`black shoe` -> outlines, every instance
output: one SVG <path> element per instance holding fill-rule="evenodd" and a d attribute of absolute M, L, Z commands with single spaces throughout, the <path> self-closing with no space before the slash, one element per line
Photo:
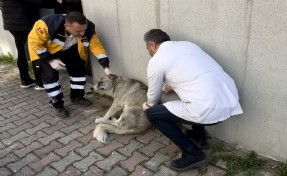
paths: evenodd
<path fill-rule="evenodd" d="M 195 167 L 199 167 L 205 165 L 207 162 L 207 158 L 204 153 L 201 154 L 197 156 L 195 156 L 191 154 L 184 153 L 181 158 L 171 161 L 170 164 L 171 169 L 178 171 L 185 171 L 191 169 Z"/>
<path fill-rule="evenodd" d="M 35 85 L 36 83 L 36 81 L 32 79 L 28 80 L 24 80 L 20 81 L 23 82 L 21 84 L 21 88 L 28 88 Z"/>
<path fill-rule="evenodd" d="M 187 130 L 186 133 L 187 136 L 192 139 L 195 143 L 201 150 L 205 150 L 209 149 L 209 145 L 206 139 L 201 139 L 195 134 L 193 130 Z"/>
<path fill-rule="evenodd" d="M 82 97 L 77 97 L 79 98 L 71 98 L 71 102 L 77 104 L 84 106 L 88 106 L 92 105 L 92 102 L 91 101 L 87 99 Z"/>
<path fill-rule="evenodd" d="M 62 119 L 66 119 L 69 118 L 70 113 L 68 112 L 70 111 L 68 111 L 63 107 L 59 109 L 54 109 L 55 113 L 55 117 L 56 116 Z"/>

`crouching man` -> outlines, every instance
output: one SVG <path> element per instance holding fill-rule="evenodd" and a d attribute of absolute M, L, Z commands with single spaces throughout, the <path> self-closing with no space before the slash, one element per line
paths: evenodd
<path fill-rule="evenodd" d="M 55 109 L 55 115 L 61 118 L 65 118 L 69 117 L 69 113 L 64 106 L 63 95 L 60 83 L 58 70 L 66 69 L 70 76 L 70 96 L 71 102 L 84 106 L 88 106 L 93 103 L 82 96 L 84 96 L 84 87 L 86 83 L 85 70 L 85 65 L 88 58 L 89 49 L 97 57 L 104 70 L 107 75 L 111 73 L 109 66 L 109 61 L 104 48 L 95 31 L 95 25 L 90 21 L 81 13 L 75 11 L 68 14 L 57 14 L 44 17 L 35 23 L 28 37 L 28 47 L 31 60 L 36 62 L 39 67 L 43 81 L 44 87 L 50 99 L 50 106 Z"/>
<path fill-rule="evenodd" d="M 206 164 L 207 160 L 206 156 L 199 146 L 196 141 L 204 141 L 206 137 L 204 127 L 206 125 L 213 125 L 223 121 L 234 115 L 242 114 L 243 112 L 239 102 L 238 92 L 235 84 L 232 78 L 223 70 L 219 64 L 199 47 L 193 43 L 185 41 L 171 41 L 167 33 L 159 29 L 152 29 L 145 34 L 144 38 L 148 50 L 152 58 L 150 59 L 147 70 L 148 87 L 147 100 L 143 105 L 143 109 L 147 111 L 148 118 L 153 125 L 161 132 L 175 143 L 182 150 L 182 157 L 171 162 L 170 167 L 175 170 L 183 171 L 201 165 Z M 181 99 L 177 101 L 172 101 L 158 105 L 161 95 L 162 89 L 164 83 L 168 85 L 170 90 L 174 90 Z M 196 140 L 192 139 L 188 135 L 184 134 L 180 128 L 179 124 L 188 124 L 192 125 L 194 134 L 197 136 Z M 204 138 L 200 140 L 197 138 Z"/>

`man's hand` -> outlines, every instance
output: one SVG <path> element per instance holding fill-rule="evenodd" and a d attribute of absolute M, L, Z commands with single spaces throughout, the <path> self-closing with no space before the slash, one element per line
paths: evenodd
<path fill-rule="evenodd" d="M 61 60 L 57 59 L 54 59 L 49 62 L 49 63 L 53 69 L 58 70 L 66 69 L 65 66 L 65 65 Z"/>
<path fill-rule="evenodd" d="M 148 105 L 147 102 L 144 102 L 142 106 L 143 107 L 143 111 L 146 111 L 152 107 Z"/>
<path fill-rule="evenodd" d="M 111 69 L 107 67 L 103 69 L 105 70 L 104 71 L 106 75 L 112 74 L 111 70 L 109 70 Z"/>
<path fill-rule="evenodd" d="M 165 94 L 166 93 L 173 91 L 172 87 L 166 84 L 166 85 L 163 86 L 162 90 Z"/>

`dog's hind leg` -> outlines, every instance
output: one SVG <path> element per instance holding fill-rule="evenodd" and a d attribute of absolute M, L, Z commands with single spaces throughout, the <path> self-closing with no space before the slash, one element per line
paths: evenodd
<path fill-rule="evenodd" d="M 99 142 L 104 143 L 106 142 L 108 137 L 108 133 L 104 130 L 103 125 L 106 125 L 104 124 L 98 124 L 95 128 L 95 129 L 93 133 L 93 137 L 97 139 Z"/>

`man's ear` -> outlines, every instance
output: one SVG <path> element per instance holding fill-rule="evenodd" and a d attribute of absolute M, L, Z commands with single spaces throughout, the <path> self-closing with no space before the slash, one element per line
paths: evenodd
<path fill-rule="evenodd" d="M 114 80 L 117 78 L 117 75 L 113 74 L 109 74 L 108 77 L 109 79 Z"/>

